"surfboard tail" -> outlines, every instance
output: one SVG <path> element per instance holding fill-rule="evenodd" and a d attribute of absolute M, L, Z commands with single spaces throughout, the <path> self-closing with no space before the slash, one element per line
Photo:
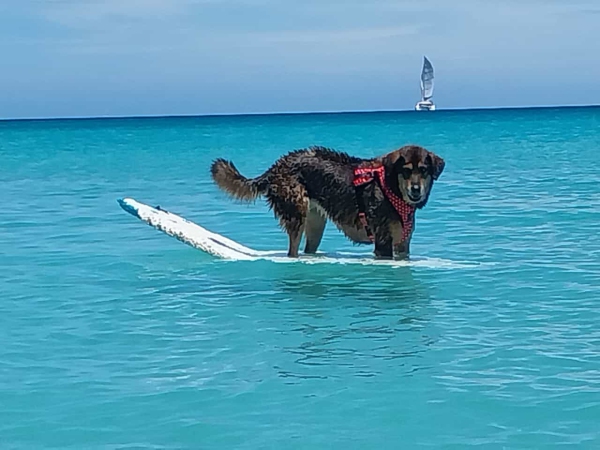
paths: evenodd
<path fill-rule="evenodd" d="M 233 197 L 240 200 L 250 202 L 254 200 L 263 193 L 264 187 L 262 182 L 263 176 L 251 179 L 244 177 L 238 170 L 232 162 L 219 158 L 214 161 L 211 166 L 211 174 L 213 179 L 219 188 L 226 192 Z"/>

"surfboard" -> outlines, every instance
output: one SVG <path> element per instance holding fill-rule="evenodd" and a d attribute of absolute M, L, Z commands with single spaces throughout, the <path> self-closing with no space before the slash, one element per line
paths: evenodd
<path fill-rule="evenodd" d="M 319 253 L 315 255 L 302 255 L 298 258 L 287 258 L 287 251 L 261 251 L 245 246 L 226 237 L 211 231 L 197 224 L 159 206 L 153 207 L 130 198 L 124 198 L 117 201 L 123 210 L 152 227 L 192 247 L 219 258 L 228 260 L 241 261 L 270 260 L 268 261 L 292 263 L 296 262 L 312 264 L 325 263 L 375 265 L 398 266 L 420 266 L 442 268 L 468 267 L 472 265 L 434 258 L 419 258 L 406 261 L 384 260 L 375 260 L 372 253 L 339 252 L 334 254 Z"/>

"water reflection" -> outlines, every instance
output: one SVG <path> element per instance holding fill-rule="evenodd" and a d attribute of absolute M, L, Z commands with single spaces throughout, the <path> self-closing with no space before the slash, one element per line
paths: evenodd
<path fill-rule="evenodd" d="M 415 273 L 411 267 L 367 267 L 353 268 L 346 266 L 328 267 L 325 271 L 314 266 L 302 267 L 280 267 L 272 276 L 273 287 L 279 298 L 273 305 L 288 321 L 281 329 L 281 349 L 293 356 L 293 363 L 277 367 L 280 376 L 292 380 L 296 378 L 334 378 L 345 375 L 349 371 L 353 376 L 372 377 L 389 370 L 400 370 L 405 376 L 423 368 L 422 357 L 436 337 L 428 324 L 433 310 L 430 301 L 430 288 L 423 273 Z"/>
<path fill-rule="evenodd" d="M 344 266 L 329 266 L 325 269 L 317 266 L 281 265 L 271 272 L 273 286 L 279 294 L 289 300 L 300 300 L 311 304 L 328 305 L 328 299 L 341 306 L 350 306 L 363 305 L 364 301 L 376 308 L 409 308 L 413 305 L 420 304 L 429 298 L 429 286 L 425 283 L 423 274 L 415 274 L 414 269 L 408 266 L 404 267 Z"/>

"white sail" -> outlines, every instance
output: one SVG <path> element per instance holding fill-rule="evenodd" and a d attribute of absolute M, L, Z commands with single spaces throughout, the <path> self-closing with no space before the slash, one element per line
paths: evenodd
<path fill-rule="evenodd" d="M 421 75 L 421 93 L 422 101 L 425 101 L 431 99 L 433 95 L 434 83 L 434 70 L 432 65 L 430 61 L 425 56 Z"/>

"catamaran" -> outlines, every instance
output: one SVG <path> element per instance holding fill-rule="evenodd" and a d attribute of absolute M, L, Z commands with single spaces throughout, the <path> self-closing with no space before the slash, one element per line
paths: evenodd
<path fill-rule="evenodd" d="M 434 85 L 434 70 L 430 61 L 424 55 L 424 60 L 421 75 L 421 99 L 415 106 L 415 110 L 420 111 L 434 111 L 436 107 L 432 100 Z"/>

